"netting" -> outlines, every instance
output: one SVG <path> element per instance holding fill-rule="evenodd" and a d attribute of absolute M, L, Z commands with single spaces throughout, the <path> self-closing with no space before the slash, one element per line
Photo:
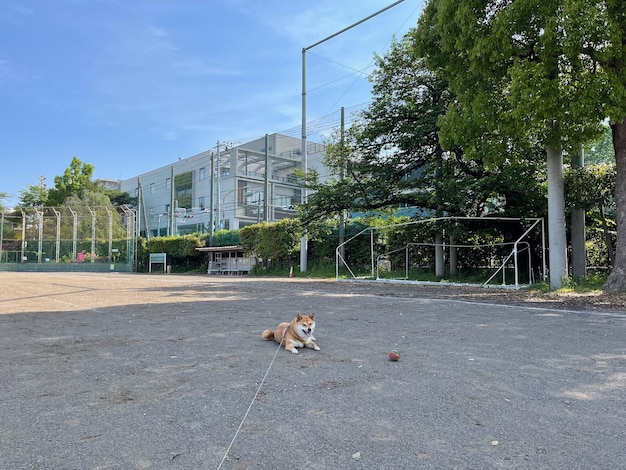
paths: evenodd
<path fill-rule="evenodd" d="M 134 211 L 125 206 L 113 207 L 70 207 L 64 206 L 21 209 L 14 211 L 3 211 L 0 220 L 0 270 L 20 270 L 24 269 L 45 270 L 110 270 L 127 271 L 132 270 L 135 262 L 136 244 L 136 217 Z"/>
<path fill-rule="evenodd" d="M 467 285 L 518 287 L 545 279 L 546 271 L 545 236 L 542 219 L 502 218 L 442 217 L 379 227 L 368 227 L 338 247 L 336 253 L 336 278 L 341 279 L 428 283 L 449 283 Z"/>

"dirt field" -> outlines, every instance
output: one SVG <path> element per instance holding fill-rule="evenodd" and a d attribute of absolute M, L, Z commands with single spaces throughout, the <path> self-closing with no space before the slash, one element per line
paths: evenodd
<path fill-rule="evenodd" d="M 381 469 L 385 468 L 480 469 L 626 468 L 623 443 L 626 439 L 626 314 L 622 296 L 565 296 L 494 290 L 255 278 L 164 275 L 0 272 L 0 384 L 0 468 L 5 469 Z M 295 356 L 260 338 L 261 330 L 314 310 L 318 323 L 315 335 L 321 351 L 304 350 Z M 401 361 L 389 362 L 387 351 L 399 349 Z"/>

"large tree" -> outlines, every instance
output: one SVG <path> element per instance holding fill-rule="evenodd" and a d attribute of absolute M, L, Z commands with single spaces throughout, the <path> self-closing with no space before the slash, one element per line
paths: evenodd
<path fill-rule="evenodd" d="M 607 85 L 610 90 L 608 115 L 612 132 L 617 174 L 615 193 L 617 233 L 616 252 L 612 271 L 603 288 L 607 291 L 626 291 L 626 0 L 607 0 L 598 3 L 598 13 L 586 22 L 589 32 L 585 36 L 580 45 L 585 55 L 598 64 L 604 75 Z M 583 21 L 586 17 L 580 14 L 579 18 Z"/>
<path fill-rule="evenodd" d="M 601 132 L 601 122 L 608 114 L 613 99 L 598 61 L 583 53 L 584 46 L 600 49 L 606 37 L 597 26 L 591 32 L 591 24 L 600 17 L 605 26 L 609 21 L 600 3 L 582 0 L 430 0 L 419 22 L 417 42 L 430 67 L 448 81 L 457 98 L 441 121 L 443 147 L 461 146 L 469 157 L 481 156 L 492 162 L 501 162 L 515 157 L 514 149 L 541 144 L 546 150 L 548 193 L 548 222 L 550 257 L 550 285 L 558 289 L 567 275 L 565 208 L 563 185 L 563 152 L 575 150 Z"/>
<path fill-rule="evenodd" d="M 79 214 L 79 220 L 78 229 L 84 238 L 91 238 L 93 226 L 92 225 L 93 216 L 96 220 L 95 233 L 96 239 L 106 240 L 109 235 L 109 230 L 113 230 L 112 234 L 113 238 L 121 238 L 125 236 L 125 229 L 122 223 L 121 215 L 112 203 L 108 196 L 101 191 L 94 191 L 86 189 L 79 195 L 73 195 L 67 198 L 60 207 L 63 209 L 70 209 L 75 213 Z M 63 234 L 61 235 L 71 240 L 73 224 L 65 224 L 62 228 Z M 68 217 L 66 221 L 71 220 Z"/>
<path fill-rule="evenodd" d="M 500 201 L 498 209 L 510 216 L 532 216 L 543 215 L 545 208 L 537 194 L 542 194 L 541 183 L 537 176 L 543 168 L 538 163 L 536 151 L 526 148 L 516 161 L 507 162 L 497 167 L 489 167 L 480 159 L 466 160 L 460 147 L 451 152 L 444 152 L 438 138 L 438 121 L 454 98 L 445 81 L 433 74 L 426 66 L 414 47 L 414 36 L 411 32 L 401 40 L 393 43 L 389 53 L 376 57 L 376 71 L 371 75 L 373 98 L 372 103 L 359 115 L 353 126 L 342 135 L 337 135 L 328 147 L 326 164 L 337 177 L 333 180 L 321 183 L 309 178 L 309 187 L 314 190 L 300 214 L 305 223 L 340 213 L 345 209 L 356 211 L 382 210 L 403 205 L 413 206 L 436 215 L 452 215 L 475 216 L 484 214 L 493 199 Z"/>
<path fill-rule="evenodd" d="M 65 169 L 63 175 L 54 177 L 55 187 L 48 191 L 48 204 L 52 206 L 61 205 L 68 197 L 75 196 L 79 196 L 85 191 L 94 189 L 95 185 L 92 179 L 94 168 L 92 164 L 86 163 L 75 157 L 73 157 L 69 167 Z"/>
<path fill-rule="evenodd" d="M 570 168 L 565 174 L 566 192 L 568 196 L 568 203 L 572 210 L 579 209 L 589 213 L 593 219 L 597 219 L 602 230 L 607 251 L 607 257 L 609 267 L 614 265 L 613 245 L 611 231 L 613 222 L 607 215 L 607 211 L 612 212 L 616 206 L 614 198 L 616 182 L 615 164 L 601 164 L 582 167 Z"/>
<path fill-rule="evenodd" d="M 441 161 L 443 153 L 437 138 L 437 119 L 450 101 L 450 94 L 444 81 L 435 77 L 413 53 L 411 44 L 408 40 L 394 42 L 388 54 L 382 57 L 376 57 L 377 68 L 372 76 L 374 100 L 345 133 L 345 138 L 336 138 L 334 144 L 328 147 L 326 163 L 339 178 L 324 184 L 309 181 L 315 193 L 309 197 L 303 215 L 305 220 L 323 217 L 348 209 L 356 211 L 378 210 L 402 204 L 423 207 L 433 207 L 432 194 L 437 161 Z"/>
<path fill-rule="evenodd" d="M 42 185 L 29 185 L 26 189 L 20 191 L 19 205 L 22 207 L 41 207 L 47 205 L 48 191 L 46 187 Z"/>

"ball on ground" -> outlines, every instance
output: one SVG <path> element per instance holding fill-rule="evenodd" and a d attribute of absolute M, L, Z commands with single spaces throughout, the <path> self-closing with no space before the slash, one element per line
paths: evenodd
<path fill-rule="evenodd" d="M 388 356 L 390 361 L 397 361 L 400 359 L 400 355 L 398 351 L 394 350 L 393 350 L 389 352 Z"/>

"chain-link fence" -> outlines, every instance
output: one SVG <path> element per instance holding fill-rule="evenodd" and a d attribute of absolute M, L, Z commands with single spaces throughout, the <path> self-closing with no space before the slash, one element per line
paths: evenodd
<path fill-rule="evenodd" d="M 134 210 L 126 206 L 112 207 L 64 207 L 26 208 L 8 211 L 2 211 L 0 219 L 0 270 L 75 271 L 132 271 L 135 265 L 136 255 L 136 215 Z"/>

